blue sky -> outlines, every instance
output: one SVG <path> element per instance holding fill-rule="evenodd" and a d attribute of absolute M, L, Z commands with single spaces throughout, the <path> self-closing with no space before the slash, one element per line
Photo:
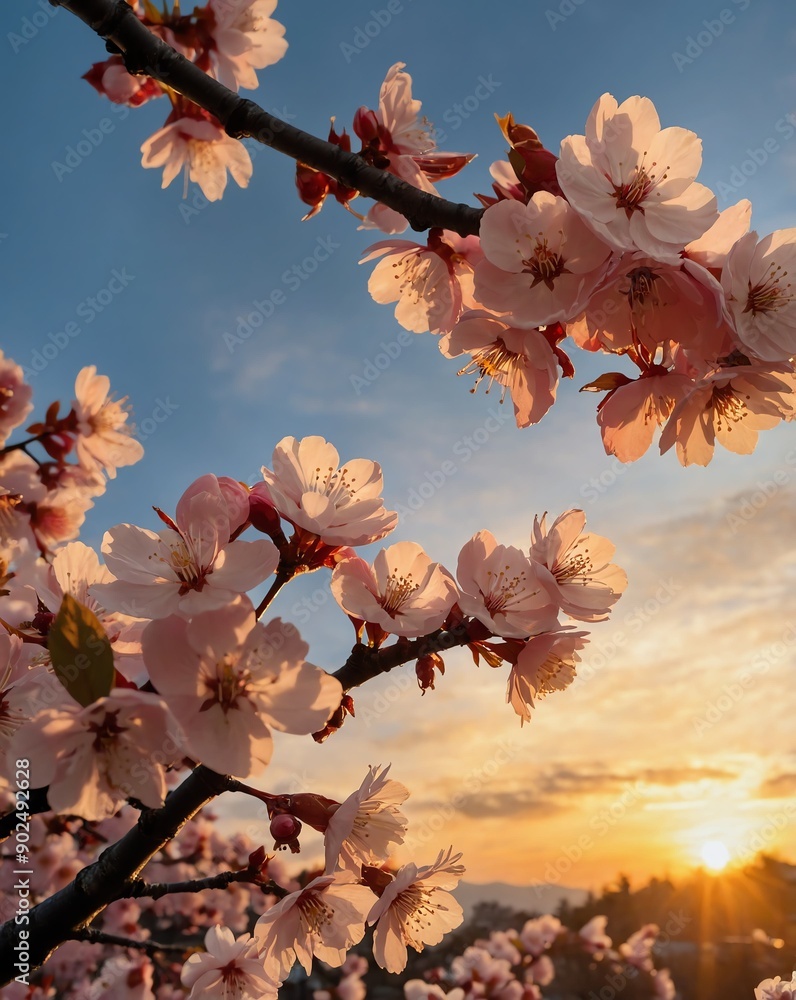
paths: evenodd
<path fill-rule="evenodd" d="M 722 693 L 727 677 L 777 640 L 786 627 L 794 562 L 790 552 L 794 432 L 789 424 L 766 434 L 751 459 L 720 453 L 708 469 L 681 469 L 671 454 L 623 467 L 603 453 L 594 417 L 595 396 L 575 391 L 605 366 L 575 355 L 577 374 L 543 424 L 523 432 L 494 418 L 503 412 L 494 396 L 472 395 L 429 335 L 402 339 L 391 310 L 371 302 L 358 257 L 379 236 L 356 231 L 354 219 L 330 203 L 318 218 L 302 224 L 290 160 L 259 147 L 247 191 L 231 184 L 222 202 L 207 205 L 193 186 L 184 201 L 180 180 L 161 192 L 159 171 L 141 169 L 139 145 L 161 125 L 168 110 L 163 100 L 127 113 L 104 102 L 79 76 L 104 55 L 102 42 L 65 10 L 46 17 L 44 0 L 21 0 L 0 10 L 0 78 L 7 96 L 4 159 L 2 348 L 29 368 L 48 344 L 67 343 L 32 379 L 41 411 L 56 396 L 68 402 L 77 370 L 94 363 L 130 401 L 146 435 L 144 462 L 122 473 L 87 518 L 84 539 L 98 546 L 105 528 L 122 520 L 153 527 L 152 503 L 170 510 L 189 481 L 210 470 L 254 483 L 282 435 L 324 434 L 348 457 L 376 458 L 383 464 L 387 506 L 405 506 L 447 461 L 456 470 L 398 529 L 393 539 L 414 538 L 449 566 L 470 534 L 486 526 L 507 543 L 525 544 L 534 513 L 584 506 L 592 529 L 613 538 L 632 585 L 615 622 L 596 633 L 605 646 L 625 622 L 623 647 L 592 672 L 597 678 L 547 702 L 522 733 L 502 701 L 504 682 L 454 656 L 440 690 L 419 702 L 416 690 L 389 677 L 361 695 L 363 705 L 388 690 L 396 703 L 373 724 L 346 727 L 335 746 L 290 748 L 292 772 L 274 765 L 274 781 L 286 786 L 311 772 L 346 786 L 319 790 L 346 795 L 368 762 L 395 760 L 394 771 L 415 788 L 415 817 L 425 823 L 439 798 L 462 784 L 460 734 L 467 732 L 466 767 L 491 760 L 500 738 L 516 743 L 512 766 L 488 781 L 493 800 L 445 820 L 450 835 L 469 846 L 472 879 L 535 880 L 622 783 L 643 780 L 650 791 L 637 814 L 603 835 L 567 881 L 587 886 L 611 877 L 635 837 L 649 839 L 649 854 L 634 862 L 639 873 L 686 865 L 707 821 L 681 804 L 713 797 L 748 842 L 772 800 L 758 793 L 767 780 L 796 772 L 796 758 L 781 683 L 794 663 L 790 649 L 756 679 L 753 695 L 699 736 L 694 723 Z M 579 131 L 599 94 L 649 96 L 665 124 L 693 128 L 705 142 L 701 181 L 716 189 L 721 207 L 748 196 L 759 233 L 796 225 L 796 132 L 786 117 L 796 114 L 796 35 L 790 6 L 773 0 L 675 0 L 664 5 L 595 0 L 486 5 L 468 0 L 403 0 L 399 3 L 293 4 L 282 1 L 275 15 L 286 25 L 290 48 L 282 63 L 260 72 L 261 88 L 248 96 L 305 130 L 325 135 L 331 114 L 342 127 L 360 104 L 376 105 L 380 82 L 392 62 L 405 61 L 424 112 L 446 136 L 445 148 L 478 153 L 478 160 L 440 190 L 455 201 L 489 189 L 488 166 L 505 151 L 493 114 L 510 110 L 555 150 L 562 136 Z M 275 611 L 300 621 L 316 661 L 331 670 L 343 660 L 349 636 L 316 574 L 281 595 Z M 630 618 L 672 578 L 678 587 L 635 632 Z M 665 711 L 664 664 L 675 680 L 682 732 Z M 231 352 L 224 339 L 252 312 L 257 329 Z M 91 303 L 117 272 L 125 285 L 99 313 Z M 61 164 L 86 135 L 102 139 L 67 172 Z M 503 869 L 505 849 L 522 842 L 523 860 L 511 879 Z M 375 380 L 360 382 L 386 346 L 397 355 Z M 257 305 L 279 290 L 284 298 L 268 318 Z M 425 772 L 430 753 L 440 769 L 433 783 Z M 71 321 L 80 331 L 66 342 L 60 333 Z M 663 814 L 688 821 L 660 825 Z"/>

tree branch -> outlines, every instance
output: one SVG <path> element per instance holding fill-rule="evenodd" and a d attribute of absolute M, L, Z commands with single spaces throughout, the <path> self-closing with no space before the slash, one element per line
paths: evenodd
<path fill-rule="evenodd" d="M 413 230 L 422 231 L 435 227 L 454 231 L 463 236 L 478 234 L 482 210 L 460 203 L 453 203 L 422 191 L 394 176 L 368 164 L 362 158 L 281 121 L 251 101 L 240 97 L 208 75 L 148 30 L 124 0 L 50 0 L 52 5 L 64 7 L 83 21 L 105 40 L 110 51 L 120 51 L 130 74 L 150 76 L 214 115 L 234 138 L 252 137 L 270 147 L 327 174 L 360 193 L 384 204 L 405 216 Z"/>
<path fill-rule="evenodd" d="M 143 812 L 136 825 L 120 841 L 103 851 L 98 860 L 80 872 L 73 882 L 28 911 L 29 922 L 18 927 L 13 918 L 0 927 L 0 984 L 8 983 L 17 975 L 15 946 L 20 940 L 20 930 L 26 930 L 30 969 L 40 966 L 57 946 L 69 939 L 93 919 L 111 902 L 126 895 L 126 888 L 151 858 L 169 841 L 174 838 L 185 823 L 206 804 L 229 787 L 229 778 L 200 765 L 182 784 L 171 793 L 161 808 Z"/>
<path fill-rule="evenodd" d="M 73 931 L 69 936 L 68 940 L 84 941 L 88 943 L 114 945 L 143 951 L 151 957 L 157 952 L 183 954 L 187 950 L 196 946 L 192 944 L 167 944 L 151 941 L 129 939 L 121 936 L 112 934 L 96 929 L 90 928 Z"/>
<path fill-rule="evenodd" d="M 345 692 L 369 680 L 398 666 L 426 655 L 444 650 L 473 641 L 473 637 L 468 634 L 469 621 L 465 621 L 451 629 L 439 629 L 430 635 L 412 640 L 400 639 L 394 644 L 382 649 L 377 649 L 361 644 L 355 646 L 344 665 L 333 674 L 341 683 Z"/>

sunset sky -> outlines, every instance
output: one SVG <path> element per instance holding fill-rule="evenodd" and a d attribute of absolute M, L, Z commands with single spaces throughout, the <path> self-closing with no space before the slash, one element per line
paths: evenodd
<path fill-rule="evenodd" d="M 594 416 L 596 397 L 576 389 L 614 364 L 572 353 L 578 373 L 541 425 L 519 432 L 495 395 L 474 394 L 429 336 L 404 337 L 390 309 L 371 302 L 359 256 L 380 235 L 356 231 L 356 220 L 333 204 L 303 225 L 290 161 L 260 146 L 248 191 L 231 185 L 221 203 L 207 205 L 192 185 L 183 201 L 180 180 L 161 192 L 159 171 L 141 169 L 139 146 L 166 118 L 164 101 L 124 115 L 103 101 L 79 76 L 105 55 L 101 41 L 64 10 L 43 20 L 44 0 L 21 0 L 0 10 L 5 53 L 0 63 L 7 122 L 1 250 L 4 275 L 0 346 L 27 367 L 71 320 L 81 332 L 33 377 L 39 414 L 56 396 L 68 404 L 77 370 L 95 363 L 148 429 L 145 461 L 121 473 L 87 518 L 84 540 L 98 547 L 105 529 L 123 520 L 156 529 L 152 503 L 170 511 L 189 482 L 208 471 L 254 483 L 282 435 L 323 434 L 344 458 L 368 457 L 383 464 L 387 508 L 409 511 L 390 540 L 414 539 L 452 570 L 461 544 L 484 527 L 504 543 L 526 547 L 534 514 L 583 507 L 591 530 L 611 537 L 631 583 L 609 622 L 596 626 L 576 683 L 544 701 L 525 728 L 505 703 L 506 669 L 476 668 L 467 653 L 450 653 L 438 689 L 421 698 L 409 666 L 354 693 L 358 714 L 323 747 L 295 738 L 279 740 L 274 763 L 258 784 L 269 790 L 313 790 L 340 799 L 359 785 L 368 764 L 392 762 L 392 774 L 413 790 L 406 807 L 417 858 L 424 863 L 450 842 L 465 853 L 469 881 L 544 882 L 598 888 L 622 871 L 637 879 L 696 866 L 705 841 L 722 840 L 737 863 L 762 848 L 794 860 L 796 609 L 796 430 L 789 424 L 765 433 L 753 457 L 719 454 L 707 469 L 685 468 L 654 451 L 627 468 L 604 454 Z M 650 96 L 664 124 L 693 128 L 705 142 L 701 181 L 716 190 L 721 209 L 748 196 L 760 235 L 796 221 L 796 60 L 796 29 L 777 0 L 673 0 L 664 6 L 620 0 L 485 5 L 474 0 L 402 0 L 379 33 L 365 32 L 382 0 L 335 5 L 281 2 L 275 15 L 287 26 L 288 54 L 277 66 L 260 72 L 261 88 L 248 96 L 308 131 L 325 135 L 330 114 L 346 127 L 359 104 L 375 106 L 382 77 L 395 61 L 405 61 L 426 114 L 447 135 L 442 148 L 480 154 L 458 178 L 439 185 L 446 198 L 473 202 L 472 192 L 489 190 L 488 166 L 505 152 L 493 115 L 512 111 L 556 151 L 561 137 L 579 131 L 600 94 Z M 287 588 L 272 609 L 300 626 L 315 662 L 332 671 L 344 661 L 353 632 L 331 600 L 324 570 Z M 277 289 L 284 303 L 232 352 L 225 337 Z M 225 805 L 229 826 L 268 839 L 261 820 L 247 802 Z M 106 118 L 112 123 L 90 154 L 66 172 L 67 153 Z M 85 306 L 117 271 L 129 276 L 126 287 L 98 314 Z M 370 382 L 368 373 L 386 344 L 398 356 Z M 415 511 L 420 488 L 453 469 Z M 321 248 L 317 270 L 301 265 Z"/>

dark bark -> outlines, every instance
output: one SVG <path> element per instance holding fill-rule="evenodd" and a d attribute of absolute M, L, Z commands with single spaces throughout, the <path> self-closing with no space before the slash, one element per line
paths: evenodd
<path fill-rule="evenodd" d="M 482 210 L 460 203 L 453 203 L 421 191 L 396 177 L 368 164 L 360 157 L 292 126 L 267 112 L 251 101 L 240 97 L 208 75 L 149 31 L 124 0 L 49 0 L 55 6 L 62 6 L 82 20 L 106 41 L 109 51 L 121 53 L 128 71 L 136 75 L 146 75 L 166 85 L 215 116 L 233 138 L 250 137 L 335 178 L 346 186 L 388 206 L 405 216 L 414 230 L 423 231 L 435 227 L 451 230 L 464 236 L 478 234 Z"/>

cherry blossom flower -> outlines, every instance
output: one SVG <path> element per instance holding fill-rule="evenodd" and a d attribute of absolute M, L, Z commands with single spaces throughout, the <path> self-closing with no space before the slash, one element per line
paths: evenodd
<path fill-rule="evenodd" d="M 747 365 L 741 364 L 714 370 L 694 384 L 689 392 L 675 407 L 661 435 L 660 450 L 662 455 L 676 445 L 677 458 L 683 466 L 695 464 L 706 466 L 713 456 L 716 441 L 735 454 L 751 454 L 756 446 L 759 431 L 771 428 L 793 412 L 793 367 L 783 365 Z"/>
<path fill-rule="evenodd" d="M 523 724 L 531 720 L 531 709 L 535 707 L 534 698 L 542 698 L 553 691 L 565 689 L 574 679 L 579 658 L 578 651 L 586 645 L 588 632 L 569 632 L 548 633 L 530 638 L 520 652 L 516 663 L 512 667 L 508 680 L 507 699 Z"/>
<path fill-rule="evenodd" d="M 619 952 L 626 962 L 643 971 L 652 972 L 654 968 L 652 956 L 652 949 L 660 932 L 658 925 L 651 923 L 643 926 L 629 937 L 627 941 L 619 946 Z"/>
<path fill-rule="evenodd" d="M 132 465 L 143 457 L 143 448 L 140 442 L 132 436 L 133 426 L 126 424 L 130 412 L 124 405 L 125 399 L 118 401 L 109 398 L 110 381 L 107 376 L 96 374 L 96 366 L 87 366 L 80 371 L 76 379 L 74 408 L 78 433 L 76 444 L 77 453 L 81 463 L 89 470 L 101 467 L 110 478 L 115 478 L 117 467 Z"/>
<path fill-rule="evenodd" d="M 579 345 L 587 338 L 596 338 L 602 346 L 612 350 L 633 350 L 641 345 L 653 358 L 659 346 L 674 342 L 701 352 L 706 357 L 716 357 L 732 349 L 731 330 L 723 321 L 723 297 L 720 284 L 710 272 L 694 264 L 693 275 L 680 266 L 665 265 L 639 253 L 626 253 L 618 260 L 588 303 L 582 316 L 567 329 Z"/>
<path fill-rule="evenodd" d="M 796 268 L 796 228 L 775 231 L 758 242 L 756 233 L 752 232 L 741 238 L 729 253 L 722 274 L 722 282 L 727 298 L 727 302 L 740 343 L 746 351 L 763 360 L 776 362 L 787 360 L 796 354 L 796 294 L 791 276 Z"/>
<path fill-rule="evenodd" d="M 52 612 L 56 614 L 65 594 L 69 593 L 81 604 L 95 614 L 112 645 L 117 667 L 124 673 L 126 669 L 136 670 L 136 661 L 140 656 L 140 635 L 145 622 L 115 611 L 109 612 L 96 597 L 95 585 L 109 583 L 114 579 L 107 567 L 100 564 L 98 556 L 92 548 L 79 541 L 67 543 L 54 553 L 46 583 L 38 588 L 38 598 Z M 128 655 L 136 659 L 125 666 L 124 661 Z"/>
<path fill-rule="evenodd" d="M 102 549 L 106 564 L 116 578 L 113 582 L 95 585 L 94 592 L 106 607 L 122 610 L 137 617 L 164 618 L 176 613 L 187 615 L 224 606 L 263 581 L 276 569 L 279 557 L 277 549 L 269 539 L 262 538 L 251 541 L 229 541 L 242 512 L 230 500 L 222 482 L 214 476 L 206 476 L 189 486 L 177 506 L 176 521 L 165 518 L 172 526 L 159 533 L 128 524 L 117 525 L 104 535 Z"/>
<path fill-rule="evenodd" d="M 405 64 L 399 61 L 390 68 L 380 89 L 379 108 L 376 112 L 362 106 L 356 113 L 353 128 L 364 144 L 360 155 L 368 162 L 397 176 L 416 187 L 430 194 L 437 195 L 436 190 L 430 178 L 443 178 L 453 176 L 474 158 L 471 154 L 447 153 L 436 150 L 430 122 L 417 120 L 422 102 L 412 98 L 411 76 L 403 71 Z M 391 234 L 403 232 L 409 223 L 401 214 L 378 202 L 368 213 L 361 228 L 378 228 Z"/>
<path fill-rule="evenodd" d="M 672 980 L 668 969 L 664 969 L 656 970 L 651 973 L 654 995 L 659 1000 L 675 1000 L 677 993 L 675 986 Z M 765 1000 L 765 997 L 756 997 L 756 1000 Z"/>
<path fill-rule="evenodd" d="M 379 767 L 370 767 L 360 787 L 338 807 L 330 818 L 325 834 L 325 866 L 327 873 L 339 869 L 359 877 L 362 865 L 377 865 L 387 860 L 394 849 L 403 842 L 408 821 L 398 808 L 409 795 L 408 789 L 398 781 L 388 778 L 389 766 L 383 770 Z"/>
<path fill-rule="evenodd" d="M 527 205 L 515 200 L 504 200 L 486 209 L 480 225 L 481 246 L 486 258 L 475 270 L 475 295 L 489 309 L 510 314 L 513 324 L 524 328 L 573 320 L 582 310 L 603 276 L 612 249 L 587 227 L 580 217 L 564 199 L 545 192 L 536 192 Z"/>
<path fill-rule="evenodd" d="M 495 382 L 502 387 L 501 403 L 508 389 L 514 406 L 515 418 L 518 427 L 525 427 L 539 422 L 555 401 L 558 382 L 558 370 L 556 356 L 543 332 L 536 329 L 519 329 L 483 311 L 471 311 L 464 314 L 451 333 L 443 337 L 439 345 L 442 354 L 451 358 L 467 353 L 472 359 L 458 374 L 476 374 L 475 390 L 483 378 L 489 377 L 488 393 Z"/>
<path fill-rule="evenodd" d="M 76 704 L 41 711 L 17 732 L 14 739 L 14 753 L 30 759 L 32 771 L 42 786 L 49 785 L 48 800 L 51 809 L 58 813 L 78 815 L 88 820 L 100 820 L 114 814 L 128 797 L 154 808 L 163 804 L 167 785 L 162 762 L 171 763 L 165 749 L 171 744 L 169 715 L 165 703 L 155 695 L 130 689 L 119 689 L 85 707 Z"/>
<path fill-rule="evenodd" d="M 396 301 L 395 318 L 404 329 L 418 333 L 429 331 L 434 334 L 450 331 L 461 313 L 463 304 L 474 304 L 472 293 L 474 265 L 483 257 L 477 237 L 463 238 L 452 232 L 432 229 L 426 246 L 405 240 L 383 240 L 368 247 L 360 264 L 381 257 L 368 282 L 368 289 L 374 301 L 384 304 Z"/>
<path fill-rule="evenodd" d="M 550 947 L 557 937 L 564 929 L 560 920 L 550 915 L 546 915 L 526 921 L 520 933 L 520 941 L 531 956 L 539 956 Z"/>
<path fill-rule="evenodd" d="M 210 34 L 215 46 L 209 51 L 215 67 L 215 75 L 220 82 L 232 90 L 241 88 L 256 89 L 259 85 L 255 69 L 261 69 L 276 63 L 284 56 L 288 46 L 283 25 L 271 17 L 277 5 L 277 0 L 209 0 L 208 7 L 214 18 L 214 25 Z"/>
<path fill-rule="evenodd" d="M 751 219 L 752 205 L 748 199 L 743 199 L 720 212 L 717 220 L 703 235 L 687 244 L 683 252 L 683 267 L 692 272 L 691 264 L 696 264 L 710 271 L 714 276 L 719 277 L 728 255 L 736 243 L 749 232 Z"/>
<path fill-rule="evenodd" d="M 446 992 L 437 984 L 417 979 L 407 980 L 403 985 L 405 1000 L 465 1000 L 465 991 L 458 986 Z"/>
<path fill-rule="evenodd" d="M 387 633 L 413 638 L 429 634 L 441 626 L 457 598 L 456 586 L 450 574 L 438 563 L 433 563 L 419 544 L 405 541 L 381 550 L 375 559 L 372 567 L 365 561 L 356 557 L 339 563 L 333 571 L 331 588 L 333 595 L 342 609 L 352 617 L 378 625 Z"/>
<path fill-rule="evenodd" d="M 640 378 L 617 386 L 603 399 L 598 408 L 597 419 L 606 453 L 617 456 L 622 463 L 629 463 L 638 460 L 651 446 L 656 430 L 666 422 L 671 415 L 675 405 L 687 396 L 693 384 L 692 380 L 685 375 L 670 371 L 660 366 L 654 366 Z"/>
<path fill-rule="evenodd" d="M 32 387 L 24 382 L 23 369 L 0 350 L 0 446 L 4 445 L 12 430 L 23 423 L 33 407 L 31 400 L 32 394 Z"/>
<path fill-rule="evenodd" d="M 596 954 L 598 954 L 610 948 L 612 943 L 611 938 L 606 935 L 605 930 L 607 923 L 607 917 L 602 915 L 598 915 L 589 920 L 578 932 L 580 938 L 588 950 Z"/>
<path fill-rule="evenodd" d="M 766 979 L 759 984 L 755 989 L 755 1000 L 788 1000 L 793 1000 L 796 996 L 796 972 L 794 972 L 791 980 L 786 982 L 779 977 Z"/>
<path fill-rule="evenodd" d="M 491 533 L 485 530 L 479 532 L 463 546 L 459 556 L 457 574 L 460 589 L 459 604 L 463 612 L 478 619 L 496 635 L 515 638 L 524 638 L 557 627 L 557 608 L 547 584 L 540 574 L 539 567 L 517 548 L 499 545 Z"/>
<path fill-rule="evenodd" d="M 692 132 L 676 127 L 661 129 L 657 113 L 650 99 L 636 96 L 628 98 L 620 106 L 612 95 L 604 94 L 594 105 L 587 122 L 585 135 L 570 135 L 562 141 L 557 170 L 558 181 L 568 201 L 600 236 L 621 250 L 639 250 L 658 261 L 676 263 L 685 245 L 703 235 L 717 220 L 716 198 L 709 189 L 694 181 L 702 162 L 701 140 Z"/>
<path fill-rule="evenodd" d="M 365 886 L 357 884 L 349 872 L 318 876 L 300 890 L 285 897 L 257 920 L 254 931 L 267 972 L 275 979 L 284 980 L 297 959 L 309 976 L 311 971 L 313 955 L 333 967 L 342 966 L 347 950 L 363 938 L 365 930 L 365 919 L 373 904 L 374 894 Z"/>
<path fill-rule="evenodd" d="M 218 121 L 207 117 L 194 117 L 175 109 L 164 126 L 142 144 L 142 165 L 146 168 L 164 168 L 162 187 L 167 187 L 183 168 L 186 193 L 189 180 L 197 183 L 208 200 L 215 201 L 221 198 L 227 185 L 227 170 L 240 187 L 246 188 L 252 173 L 252 165 L 249 153 L 240 142 L 227 135 Z"/>
<path fill-rule="evenodd" d="M 149 100 L 164 96 L 165 91 L 153 78 L 142 76 L 134 76 L 128 72 L 120 55 L 114 55 L 105 61 L 94 63 L 91 68 L 83 77 L 98 93 L 106 97 L 114 103 L 136 108 Z"/>
<path fill-rule="evenodd" d="M 38 666 L 29 671 L 23 652 L 23 644 L 20 638 L 3 630 L 0 634 L 0 758 L 4 758 L 13 738 L 22 725 L 31 719 L 31 706 L 34 702 L 38 688 L 38 683 L 46 674 L 45 666 Z"/>
<path fill-rule="evenodd" d="M 88 989 L 80 994 L 86 1000 L 153 1000 L 153 979 L 154 967 L 150 958 L 141 954 L 134 955 L 125 954 L 109 957 L 94 976 Z"/>
<path fill-rule="evenodd" d="M 322 437 L 312 436 L 300 440 L 287 436 L 277 444 L 273 454 L 273 472 L 264 466 L 262 471 L 270 500 L 281 516 L 297 527 L 319 538 L 328 545 L 339 546 L 363 545 L 381 539 L 395 527 L 398 514 L 385 510 L 380 494 L 382 490 L 382 472 L 377 463 L 364 459 L 348 461 L 341 469 L 337 450 Z"/>
<path fill-rule="evenodd" d="M 459 925 L 463 918 L 462 908 L 448 890 L 456 887 L 465 870 L 459 863 L 462 854 L 452 854 L 452 849 L 440 852 L 435 862 L 431 865 L 419 868 L 413 862 L 403 866 L 384 890 L 368 915 L 368 923 L 376 925 L 373 938 L 373 955 L 378 965 L 392 973 L 401 972 L 407 966 L 407 945 L 419 952 L 427 945 L 438 944 L 446 933 Z"/>
<path fill-rule="evenodd" d="M 276 619 L 266 627 L 257 622 L 252 604 L 244 598 L 233 604 L 195 616 L 189 623 L 177 616 L 152 622 L 144 632 L 142 642 L 144 659 L 154 686 L 166 700 L 183 730 L 183 744 L 191 756 L 216 770 L 245 778 L 260 772 L 271 758 L 272 739 L 269 727 L 297 734 L 308 734 L 321 729 L 342 699 L 341 683 L 304 659 L 309 649 L 294 628 Z"/>
<path fill-rule="evenodd" d="M 208 997 L 220 1000 L 258 1000 L 270 997 L 276 999 L 279 984 L 269 976 L 259 955 L 257 941 L 248 934 L 242 934 L 236 939 L 228 927 L 214 926 L 207 931 L 204 939 L 206 952 L 191 954 L 183 967 L 180 978 L 183 986 L 190 989 L 189 1000 Z"/>
<path fill-rule="evenodd" d="M 627 586 L 627 577 L 624 571 L 610 561 L 616 547 L 605 537 L 583 531 L 586 519 L 583 510 L 574 509 L 559 515 L 548 531 L 545 514 L 541 519 L 535 518 L 532 537 L 531 558 L 541 566 L 540 574 L 556 594 L 562 611 L 571 617 L 586 622 L 594 622 L 604 620 Z"/>

